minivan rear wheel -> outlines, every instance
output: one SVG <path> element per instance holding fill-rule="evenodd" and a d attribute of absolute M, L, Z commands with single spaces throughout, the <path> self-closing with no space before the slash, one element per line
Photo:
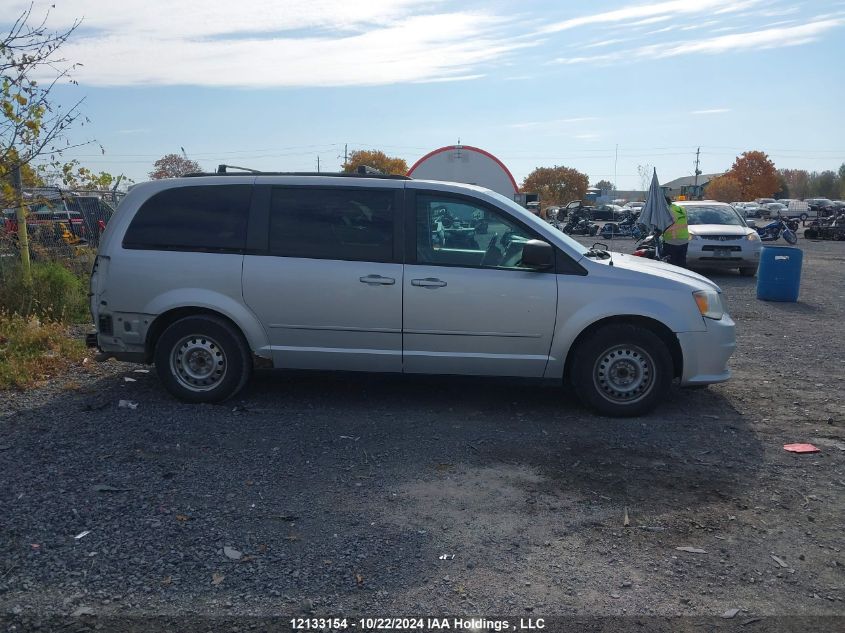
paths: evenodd
<path fill-rule="evenodd" d="M 247 382 L 252 368 L 248 347 L 241 334 L 223 319 L 210 315 L 197 315 L 180 319 L 169 326 L 160 337 L 155 347 L 155 365 L 161 381 L 169 392 L 180 400 L 194 403 L 223 401 L 237 394 Z"/>
<path fill-rule="evenodd" d="M 654 333 L 647 329 L 633 325 L 613 324 L 600 328 L 579 344 L 574 356 L 572 366 L 572 384 L 584 404 L 605 415 L 617 417 L 637 416 L 651 411 L 668 392 L 673 376 L 671 355 L 664 342 Z"/>

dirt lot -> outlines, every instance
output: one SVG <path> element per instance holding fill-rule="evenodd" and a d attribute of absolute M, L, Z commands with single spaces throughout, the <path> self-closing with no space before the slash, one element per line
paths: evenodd
<path fill-rule="evenodd" d="M 754 279 L 715 273 L 737 325 L 739 342 L 730 383 L 694 391 L 676 389 L 655 414 L 632 421 L 595 417 L 552 386 L 502 380 L 260 372 L 240 401 L 221 406 L 179 404 L 166 395 L 155 376 L 118 363 L 82 367 L 50 387 L 24 394 L 0 393 L 0 614 L 24 629 L 48 614 L 224 616 L 228 615 L 500 615 L 516 617 L 587 616 L 713 616 L 738 630 L 764 630 L 768 616 L 840 616 L 816 621 L 823 630 L 837 630 L 845 616 L 845 511 L 845 273 L 845 244 L 800 242 L 805 254 L 800 302 L 791 305 L 756 301 Z M 796 456 L 782 449 L 791 442 L 813 442 L 822 452 Z M 139 402 L 137 410 L 117 408 L 120 398 Z M 730 609 L 741 609 L 732 620 L 720 619 Z"/>

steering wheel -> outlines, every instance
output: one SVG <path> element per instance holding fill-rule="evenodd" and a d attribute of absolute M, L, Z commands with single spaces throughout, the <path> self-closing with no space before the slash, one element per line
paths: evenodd
<path fill-rule="evenodd" d="M 481 266 L 490 265 L 495 265 L 499 263 L 500 256 L 498 252 L 497 244 L 498 238 L 498 233 L 494 233 L 489 243 L 486 251 L 481 262 Z"/>

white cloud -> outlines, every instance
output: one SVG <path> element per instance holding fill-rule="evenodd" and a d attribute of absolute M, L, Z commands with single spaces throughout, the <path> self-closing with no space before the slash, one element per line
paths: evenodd
<path fill-rule="evenodd" d="M 86 85 L 192 85 L 246 87 L 377 85 L 396 83 L 472 80 L 484 75 L 479 66 L 502 59 L 513 51 L 538 44 L 538 39 L 508 35 L 514 22 L 491 14 L 460 11 L 433 13 L 441 3 L 428 0 L 399 0 L 390 4 L 371 0 L 254 0 L 247 9 L 227 1 L 122 0 L 118 9 L 105 10 L 97 0 L 80 0 L 75 3 L 62 3 L 51 14 L 49 24 L 54 28 L 70 25 L 79 14 L 86 15 L 83 27 L 62 48 L 62 56 L 81 64 L 73 76 Z"/>
<path fill-rule="evenodd" d="M 61 49 L 62 57 L 80 64 L 73 77 L 85 85 L 185 85 L 238 87 L 339 86 L 468 81 L 492 74 L 493 69 L 516 78 L 535 71 L 538 60 L 519 58 L 518 53 L 530 48 L 548 50 L 570 44 L 580 57 L 559 57 L 551 63 L 570 64 L 641 60 L 687 54 L 747 50 L 806 43 L 843 22 L 842 15 L 831 15 L 800 26 L 773 24 L 761 26 L 760 15 L 790 15 L 794 8 L 760 0 L 661 0 L 555 21 L 570 10 L 565 2 L 547 9 L 552 24 L 538 28 L 528 15 L 505 13 L 501 3 L 467 3 L 456 0 L 257 0 L 239 5 L 226 0 L 126 0 L 108 4 L 98 0 L 66 0 L 50 10 L 49 28 L 66 28 L 82 16 L 83 25 Z M 6 17 L 27 9 L 30 0 L 2 0 Z M 34 17 L 41 17 L 54 0 L 35 0 Z M 626 29 L 666 23 L 665 27 L 628 36 Z M 619 50 L 614 46 L 633 39 L 653 44 Z M 667 37 L 641 39 L 671 31 L 680 32 L 674 42 Z M 739 33 L 753 27 L 739 25 L 755 20 L 756 33 Z"/>
<path fill-rule="evenodd" d="M 745 2 L 737 2 L 737 0 L 672 0 L 644 5 L 630 5 L 617 10 L 579 17 L 557 22 L 544 27 L 541 31 L 549 33 L 567 30 L 593 24 L 605 24 L 646 19 L 659 16 L 675 16 L 687 14 L 712 13 L 726 13 L 740 10 L 755 4 L 759 4 L 760 0 L 749 0 Z"/>
<path fill-rule="evenodd" d="M 706 115 L 719 114 L 726 113 L 732 110 L 728 108 L 715 108 L 713 109 L 709 109 L 697 110 L 690 112 L 690 114 L 697 115 Z"/>
<path fill-rule="evenodd" d="M 674 17 L 671 15 L 663 15 L 642 19 L 627 24 L 627 26 L 632 27 L 648 25 L 662 22 L 667 21 L 672 19 Z"/>
<path fill-rule="evenodd" d="M 592 43 L 587 45 L 582 46 L 582 48 L 597 48 L 611 45 L 613 44 L 625 42 L 627 40 L 614 38 L 615 39 L 609 39 Z"/>
<path fill-rule="evenodd" d="M 376 0 L 254 0 L 241 4 L 223 0 L 122 0 L 112 3 L 104 3 L 100 0 L 75 0 L 71 2 L 56 2 L 52 0 L 35 0 L 35 15 L 40 15 L 50 8 L 49 25 L 55 28 L 70 25 L 82 15 L 86 28 L 126 33 L 131 32 L 163 39 L 199 38 L 236 33 L 275 33 L 304 29 L 359 30 L 368 26 L 390 24 L 408 15 L 423 12 L 432 13 L 431 7 L 440 3 L 439 0 L 393 0 L 389 3 Z M 9 15 L 17 13 L 29 6 L 30 0 L 6 0 L 4 14 Z"/>
<path fill-rule="evenodd" d="M 609 54 L 555 59 L 554 63 L 569 65 L 587 63 L 601 63 L 615 61 L 633 61 L 645 59 L 665 58 L 691 54 L 715 54 L 745 50 L 756 50 L 801 45 L 815 41 L 825 32 L 845 24 L 845 19 L 820 20 L 797 26 L 764 29 L 757 31 L 732 34 L 694 40 L 678 41 L 646 46 Z"/>

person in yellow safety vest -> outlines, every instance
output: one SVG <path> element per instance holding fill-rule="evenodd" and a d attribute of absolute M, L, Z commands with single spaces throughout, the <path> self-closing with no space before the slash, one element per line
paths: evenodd
<path fill-rule="evenodd" d="M 670 198 L 666 195 L 666 201 L 670 211 L 674 219 L 674 223 L 664 230 L 661 236 L 664 255 L 668 256 L 668 262 L 674 265 L 682 267 L 686 267 L 687 250 L 689 245 L 689 235 L 687 213 L 685 209 L 679 205 L 673 204 Z"/>

